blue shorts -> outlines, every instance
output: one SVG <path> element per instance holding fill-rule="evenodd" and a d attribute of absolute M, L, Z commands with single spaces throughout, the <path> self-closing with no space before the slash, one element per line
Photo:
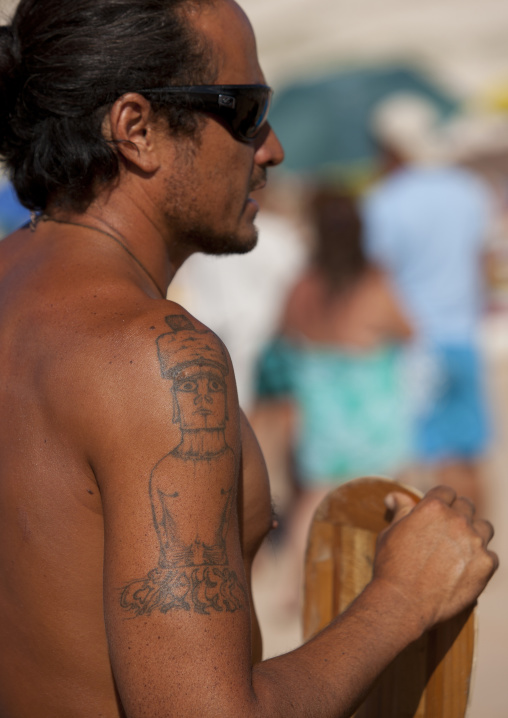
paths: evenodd
<path fill-rule="evenodd" d="M 424 461 L 431 462 L 449 459 L 471 459 L 477 457 L 483 453 L 489 441 L 490 433 L 487 405 L 483 383 L 483 372 L 482 365 L 477 349 L 471 345 L 443 345 L 433 347 L 431 355 L 436 367 L 436 377 L 426 404 L 425 410 L 417 416 L 415 430 L 415 449 L 418 458 Z"/>

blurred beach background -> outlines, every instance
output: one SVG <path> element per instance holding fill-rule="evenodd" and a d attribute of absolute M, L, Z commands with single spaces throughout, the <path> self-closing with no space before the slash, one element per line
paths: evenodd
<path fill-rule="evenodd" d="M 476 127 L 488 125 L 493 115 L 505 121 L 508 116 L 508 4 L 502 0 L 427 0 L 408 3 L 400 0 L 239 0 L 255 27 L 262 67 L 277 96 L 296 86 L 365 70 L 381 71 L 387 68 L 403 68 L 418 73 L 460 106 L 462 114 L 479 119 Z M 508 595 L 508 234 L 508 166 L 507 162 L 508 132 L 506 128 L 494 136 L 481 130 L 471 132 L 471 157 L 479 170 L 492 181 L 499 203 L 499 225 L 488 249 L 488 306 L 483 319 L 481 335 L 486 367 L 486 376 L 494 423 L 494 440 L 487 458 L 488 490 L 491 496 L 489 514 L 496 528 L 493 544 L 500 557 L 500 569 L 480 601 L 477 653 L 468 718 L 505 718 L 508 714 L 508 688 L 505 678 L 505 667 L 508 663 L 508 619 L 505 608 Z M 280 571 L 275 547 L 272 562 L 267 562 L 265 572 L 259 572 L 255 594 L 261 618 L 267 656 L 296 647 L 300 640 L 299 623 L 295 617 L 273 608 L 271 599 Z M 352 182 L 362 181 L 369 169 L 359 163 L 353 172 Z M 317 115 L 325 111 L 318 103 L 308 109 Z M 330 167 L 319 167 L 320 171 L 330 172 Z M 280 134 L 284 144 L 285 126 Z"/>

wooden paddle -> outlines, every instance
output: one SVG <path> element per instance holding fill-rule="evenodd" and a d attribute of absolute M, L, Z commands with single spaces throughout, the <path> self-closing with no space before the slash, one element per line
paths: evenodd
<path fill-rule="evenodd" d="M 305 641 L 323 628 L 337 615 L 343 612 L 371 579 L 377 534 L 389 525 L 389 517 L 384 502 L 385 496 L 395 489 L 420 500 L 418 492 L 391 481 L 377 478 L 362 478 L 343 484 L 329 494 L 318 507 L 310 529 L 305 567 L 303 626 Z M 467 707 L 474 653 L 475 635 L 475 610 L 469 609 L 458 616 L 438 626 L 411 645 L 387 668 L 374 685 L 366 699 L 355 714 L 355 718 L 464 718 Z"/>

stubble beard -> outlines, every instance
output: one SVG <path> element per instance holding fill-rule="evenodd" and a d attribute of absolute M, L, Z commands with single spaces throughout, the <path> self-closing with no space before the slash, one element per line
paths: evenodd
<path fill-rule="evenodd" d="M 235 234 L 231 234 L 215 233 L 203 227 L 195 229 L 187 238 L 188 246 L 193 246 L 195 252 L 200 252 L 209 255 L 218 256 L 231 255 L 235 254 L 240 255 L 249 253 L 256 246 L 258 238 L 258 230 L 252 225 L 252 234 L 248 237 L 240 237 Z"/>
<path fill-rule="evenodd" d="M 166 213 L 166 220 L 179 246 L 191 253 L 201 253 L 214 256 L 247 254 L 256 247 L 258 240 L 258 231 L 254 223 L 242 223 L 236 232 L 225 232 L 210 226 L 199 217 L 199 212 L 182 212 L 174 211 Z"/>
<path fill-rule="evenodd" d="M 173 217 L 167 217 L 168 222 L 175 234 L 179 246 L 186 249 L 191 253 L 201 253 L 212 256 L 237 255 L 247 254 L 257 245 L 258 237 L 258 229 L 252 224 L 250 233 L 226 233 L 214 230 L 203 223 L 186 221 L 184 225 Z"/>
<path fill-rule="evenodd" d="M 247 254 L 256 247 L 258 240 L 258 230 L 254 223 L 240 222 L 236 232 L 225 232 L 215 228 L 204 222 L 201 216 L 199 197 L 194 197 L 190 204 L 184 200 L 185 188 L 185 183 L 166 182 L 167 195 L 173 199 L 171 210 L 166 210 L 166 221 L 177 239 L 178 245 L 191 253 L 201 253 L 214 256 Z M 266 170 L 261 168 L 251 180 L 249 192 L 255 189 L 261 182 L 266 182 Z M 244 212 L 248 202 L 247 198 L 244 207 Z"/>

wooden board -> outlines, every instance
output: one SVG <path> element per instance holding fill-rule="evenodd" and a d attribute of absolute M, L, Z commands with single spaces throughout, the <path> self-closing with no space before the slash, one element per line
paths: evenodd
<path fill-rule="evenodd" d="M 389 524 L 389 517 L 384 504 L 384 497 L 395 489 L 419 499 L 420 495 L 416 491 L 384 479 L 364 478 L 343 484 L 329 494 L 317 509 L 310 529 L 305 568 L 303 619 L 304 639 L 309 639 L 323 628 L 337 615 L 343 612 L 371 579 L 377 534 Z M 365 701 L 355 714 L 356 718 L 464 718 L 467 708 L 475 642 L 475 611 L 471 609 L 437 627 L 409 646 L 385 671 L 374 685 Z"/>

